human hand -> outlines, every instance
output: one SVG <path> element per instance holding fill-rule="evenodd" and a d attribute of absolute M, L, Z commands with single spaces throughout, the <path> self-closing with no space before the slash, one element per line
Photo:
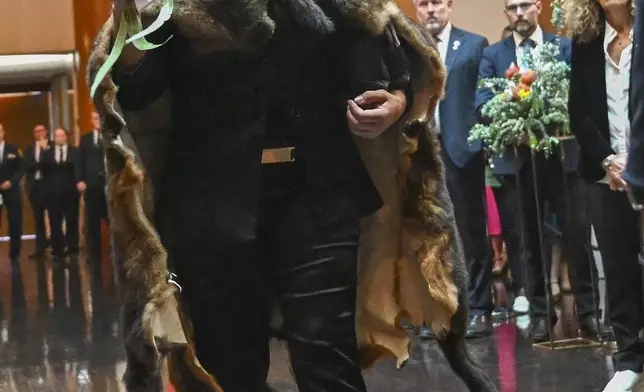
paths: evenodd
<path fill-rule="evenodd" d="M 395 123 L 400 118 L 406 107 L 406 97 L 403 91 L 397 90 L 392 93 L 382 89 L 381 90 L 367 91 L 354 99 L 348 101 L 348 103 L 346 115 L 351 132 L 356 135 L 365 138 L 372 139 L 376 138 Z"/>
<path fill-rule="evenodd" d="M 0 185 L 0 189 L 5 191 L 10 189 L 12 185 L 10 181 L 5 181 L 1 184 Z"/>
<path fill-rule="evenodd" d="M 49 146 L 47 138 L 42 138 L 38 140 L 38 144 L 39 144 L 41 149 L 47 149 Z"/>
<path fill-rule="evenodd" d="M 613 159 L 610 164 L 607 171 L 610 181 L 610 186 L 611 190 L 616 191 L 623 191 L 628 189 L 628 184 L 622 179 L 622 174 L 625 169 L 627 160 L 627 154 L 618 154 Z"/>

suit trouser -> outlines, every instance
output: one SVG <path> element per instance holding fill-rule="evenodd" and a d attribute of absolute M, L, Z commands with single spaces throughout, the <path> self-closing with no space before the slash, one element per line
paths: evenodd
<path fill-rule="evenodd" d="M 640 329 L 644 327 L 644 316 L 641 267 L 638 262 L 638 254 L 640 250 L 639 215 L 632 208 L 625 193 L 611 191 L 608 185 L 600 184 L 591 185 L 590 209 L 605 273 L 609 317 L 617 342 L 618 350 L 613 357 L 616 371 L 627 370 L 641 372 L 644 366 L 644 342 L 638 336 Z"/>
<path fill-rule="evenodd" d="M 85 222 L 87 237 L 87 242 L 88 256 L 93 263 L 97 263 L 100 261 L 102 252 L 101 245 L 102 241 L 101 230 L 101 223 L 103 219 L 107 220 L 107 205 L 105 192 L 103 188 L 89 188 L 84 192 L 85 204 Z"/>
<path fill-rule="evenodd" d="M 304 193 L 296 193 L 286 196 L 262 196 L 257 236 L 249 235 L 247 242 L 238 246 L 217 242 L 217 238 L 189 239 L 194 237 L 174 238 L 170 252 L 179 281 L 183 288 L 182 297 L 189 311 L 194 330 L 197 357 L 206 370 L 212 373 L 226 391 L 245 392 L 264 392 L 269 366 L 269 310 L 273 293 L 277 298 L 283 316 L 284 330 L 290 354 L 292 367 L 300 392 L 353 392 L 366 390 L 358 360 L 355 319 L 359 222 L 353 219 L 322 227 L 318 226 L 313 216 L 311 202 Z"/>
<path fill-rule="evenodd" d="M 36 253 L 40 253 L 44 252 L 47 246 L 47 240 L 45 223 L 46 198 L 44 185 L 41 180 L 35 180 L 29 192 L 29 200 L 34 218 L 36 233 Z"/>
<path fill-rule="evenodd" d="M 9 255 L 10 259 L 15 260 L 20 257 L 22 240 L 23 226 L 23 217 L 21 193 L 18 189 L 2 193 L 4 206 L 7 212 L 8 229 L 10 240 L 10 244 Z M 0 207 L 0 218 L 2 211 Z"/>
<path fill-rule="evenodd" d="M 56 195 L 50 198 L 48 202 L 48 210 L 51 228 L 51 236 L 53 255 L 57 257 L 62 257 L 65 252 L 65 248 L 67 248 L 67 252 L 72 255 L 77 255 L 79 250 L 79 194 L 75 192 L 66 194 Z M 63 219 L 65 223 L 65 234 L 63 234 Z"/>
<path fill-rule="evenodd" d="M 514 282 L 515 289 L 525 288 L 531 297 L 531 313 L 538 318 L 547 316 L 546 288 L 542 260 L 542 249 L 540 241 L 536 202 L 541 204 L 542 223 L 546 204 L 556 216 L 562 233 L 564 259 L 568 261 L 569 273 L 578 313 L 582 317 L 591 315 L 597 311 L 593 295 L 593 282 L 591 278 L 591 270 L 595 265 L 590 252 L 590 232 L 586 206 L 588 191 L 584 182 L 574 173 L 566 173 L 565 179 L 562 165 L 554 156 L 546 160 L 542 154 L 538 154 L 536 159 L 537 167 L 537 193 L 535 193 L 535 179 L 529 156 L 517 175 L 505 175 L 501 177 L 503 183 L 502 187 L 493 189 L 498 201 L 504 236 L 508 249 L 508 261 Z M 551 252 L 544 244 L 546 267 L 550 266 Z M 549 269 L 545 272 L 549 277 Z"/>
<path fill-rule="evenodd" d="M 485 189 L 485 166 L 483 154 L 479 152 L 464 168 L 456 167 L 443 149 L 443 158 L 446 170 L 446 182 L 453 205 L 457 227 L 463 243 L 469 276 L 468 294 L 471 314 L 489 314 L 493 309 L 493 300 L 491 291 L 492 279 L 492 259 L 486 229 Z"/>

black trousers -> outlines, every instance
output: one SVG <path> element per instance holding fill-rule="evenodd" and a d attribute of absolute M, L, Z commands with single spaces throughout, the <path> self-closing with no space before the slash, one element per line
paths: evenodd
<path fill-rule="evenodd" d="M 100 262 L 102 252 L 101 245 L 102 241 L 101 234 L 101 226 L 102 220 L 107 220 L 107 204 L 105 192 L 103 188 L 89 188 L 84 192 L 85 204 L 86 246 L 90 260 L 94 263 Z"/>
<path fill-rule="evenodd" d="M 515 289 L 525 288 L 531 299 L 531 312 L 533 316 L 539 318 L 547 316 L 547 307 L 546 296 L 549 292 L 544 281 L 544 274 L 536 202 L 540 203 L 543 223 L 545 219 L 544 212 L 548 210 L 555 214 L 562 234 L 563 254 L 568 263 L 569 274 L 579 316 L 583 318 L 597 312 L 593 294 L 593 284 L 591 268 L 596 268 L 590 251 L 590 224 L 587 214 L 587 206 L 588 192 L 586 184 L 574 173 L 565 173 L 558 157 L 552 156 L 547 160 L 542 153 L 536 155 L 536 176 L 537 193 L 535 193 L 535 180 L 529 151 L 524 157 L 525 162 L 517 175 L 501 175 L 502 187 L 493 189 L 498 203 L 504 239 L 507 245 L 508 261 L 514 282 Z M 551 252 L 548 243 L 544 242 L 546 266 L 546 274 L 549 278 Z"/>
<path fill-rule="evenodd" d="M 603 264 L 606 281 L 609 319 L 617 341 L 618 350 L 613 357 L 615 371 L 630 370 L 641 373 L 644 366 L 644 342 L 638 336 L 640 329 L 644 327 L 644 317 L 641 267 L 638 262 L 638 254 L 640 250 L 639 216 L 632 208 L 625 193 L 611 191 L 608 185 L 594 183 L 591 187 L 590 205 L 592 213 L 592 219 Z"/>
<path fill-rule="evenodd" d="M 46 193 L 44 185 L 41 180 L 35 180 L 29 192 L 29 200 L 34 219 L 36 232 L 36 253 L 40 253 L 44 252 L 47 246 L 47 240 L 45 224 L 46 197 Z"/>
<path fill-rule="evenodd" d="M 355 318 L 359 221 L 351 219 L 322 227 L 317 224 L 312 210 L 313 206 L 306 191 L 295 191 L 280 195 L 264 189 L 261 199 L 257 234 L 249 233 L 246 241 L 240 245 L 217 243 L 216 238 L 196 239 L 193 235 L 174 239 L 170 253 L 183 290 L 182 297 L 190 313 L 195 335 L 196 354 L 204 368 L 215 376 L 225 391 L 246 392 L 265 392 L 270 357 L 269 348 L 269 308 L 275 296 L 282 311 L 284 331 L 290 354 L 293 372 L 300 392 L 353 392 L 366 390 L 358 360 L 358 350 L 355 329 Z"/>
<path fill-rule="evenodd" d="M 492 260 L 486 227 L 485 188 L 485 164 L 483 154 L 479 154 L 475 157 L 463 168 L 457 167 L 448 156 L 444 147 L 443 150 L 443 159 L 445 164 L 447 186 L 454 208 L 456 223 L 463 243 L 469 276 L 468 294 L 471 314 L 476 315 L 490 314 L 493 309 L 493 300 L 491 291 L 492 281 Z"/>
<path fill-rule="evenodd" d="M 6 209 L 7 213 L 8 231 L 10 239 L 9 256 L 11 260 L 16 260 L 20 258 L 23 229 L 23 222 L 22 201 L 19 189 L 14 189 L 10 191 L 2 193 L 3 201 L 3 208 L 0 208 L 0 217 L 1 219 L 2 210 Z"/>
<path fill-rule="evenodd" d="M 78 255 L 79 247 L 79 193 L 68 193 L 60 195 L 53 195 L 48 202 L 47 208 L 49 215 L 51 230 L 51 236 L 53 255 L 57 257 L 64 257 L 66 248 L 68 254 L 73 255 Z M 65 223 L 65 234 L 63 234 L 63 219 Z"/>

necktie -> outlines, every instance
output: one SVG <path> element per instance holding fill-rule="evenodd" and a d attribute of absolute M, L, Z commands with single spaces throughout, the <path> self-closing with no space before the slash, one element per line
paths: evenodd
<path fill-rule="evenodd" d="M 63 148 L 64 147 L 60 146 L 58 148 L 58 163 L 62 163 L 63 161 Z"/>
<path fill-rule="evenodd" d="M 520 45 L 522 55 L 528 52 L 532 49 L 536 47 L 536 43 L 533 39 L 528 38 L 523 41 L 522 41 Z M 518 58 L 519 67 L 523 70 L 529 67 L 529 64 L 525 64 L 525 62 L 520 58 L 519 60 Z"/>

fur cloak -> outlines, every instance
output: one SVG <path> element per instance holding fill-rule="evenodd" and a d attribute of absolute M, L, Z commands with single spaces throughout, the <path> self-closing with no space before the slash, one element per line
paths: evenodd
<path fill-rule="evenodd" d="M 359 282 L 357 312 L 357 331 L 364 366 L 368 366 L 384 355 L 393 355 L 401 367 L 409 357 L 410 339 L 399 325 L 399 317 L 407 317 L 415 325 L 429 324 L 439 337 L 447 337 L 457 317 L 463 326 L 467 311 L 466 294 L 467 280 L 460 242 L 447 189 L 437 140 L 427 127 L 443 89 L 445 71 L 431 38 L 404 16 L 393 0 L 328 0 L 353 23 L 374 34 L 382 33 L 389 22 L 393 24 L 412 64 L 413 107 L 389 130 L 375 140 L 355 138 L 362 157 L 386 205 L 378 213 L 364 219 L 359 252 Z M 94 103 L 102 119 L 108 179 L 107 191 L 114 255 L 125 314 L 135 315 L 124 320 L 125 342 L 128 355 L 128 369 L 125 376 L 126 385 L 134 378 L 149 378 L 144 391 L 159 391 L 162 360 L 167 356 L 172 381 L 178 391 L 195 390 L 195 381 L 215 391 L 221 390 L 216 381 L 201 368 L 191 345 L 189 316 L 181 313 L 176 295 L 180 295 L 167 270 L 167 254 L 151 221 L 154 207 L 152 199 L 154 173 L 148 173 L 130 135 L 137 128 L 145 128 L 146 122 L 171 124 L 167 108 L 162 102 L 140 112 L 124 113 L 119 107 L 116 97 L 117 87 L 109 74 L 97 90 Z M 172 21 L 198 54 L 225 49 L 244 50 L 251 49 L 270 38 L 275 23 L 266 14 L 266 0 L 176 0 Z M 90 85 L 111 50 L 110 32 L 113 22 L 110 18 L 97 36 L 89 62 L 88 73 Z M 302 23 L 317 24 L 319 28 L 327 28 L 326 21 L 307 16 L 314 14 L 317 6 L 313 0 L 280 0 L 289 2 Z M 144 17 L 153 17 L 159 11 L 159 0 L 142 12 Z"/>

